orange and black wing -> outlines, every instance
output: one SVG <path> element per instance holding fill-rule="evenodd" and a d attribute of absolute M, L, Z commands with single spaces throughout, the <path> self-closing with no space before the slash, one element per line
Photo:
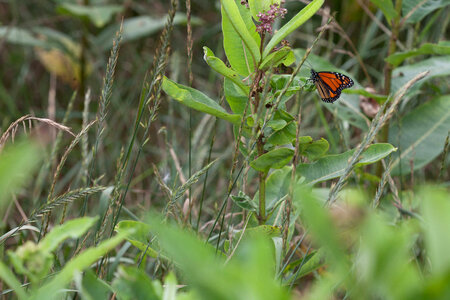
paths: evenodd
<path fill-rule="evenodd" d="M 311 79 L 314 83 L 321 98 L 324 102 L 332 103 L 336 101 L 340 96 L 342 90 L 350 87 L 354 84 L 353 80 L 347 76 L 340 73 L 332 72 L 317 72 L 311 69 Z"/>

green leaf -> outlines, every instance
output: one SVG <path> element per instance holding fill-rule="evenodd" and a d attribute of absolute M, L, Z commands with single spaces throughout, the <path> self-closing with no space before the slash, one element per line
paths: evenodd
<path fill-rule="evenodd" d="M 394 93 L 414 77 L 418 74 L 425 71 L 430 71 L 430 73 L 424 78 L 418 81 L 408 92 L 409 93 L 415 92 L 419 89 L 422 84 L 432 79 L 437 77 L 448 76 L 450 75 L 450 56 L 442 56 L 438 57 L 433 57 L 419 62 L 414 64 L 407 65 L 394 69 L 391 84 L 391 92 Z"/>
<path fill-rule="evenodd" d="M 407 174 L 411 172 L 411 161 L 414 166 L 414 170 L 420 169 L 439 155 L 444 149 L 445 140 L 450 126 L 450 95 L 434 98 L 434 99 L 419 106 L 401 118 L 398 122 L 392 123 L 389 132 L 389 142 L 394 145 L 399 147 L 399 151 L 394 156 L 392 175 Z"/>
<path fill-rule="evenodd" d="M 59 273 L 58 273 L 48 282 L 44 284 L 32 295 L 31 299 L 59 299 L 61 295 L 60 290 L 66 287 L 72 280 L 76 272 L 80 272 L 88 268 L 101 257 L 118 245 L 124 239 L 125 235 L 123 234 L 119 234 L 103 242 L 94 248 L 90 248 L 70 260 Z"/>
<path fill-rule="evenodd" d="M 228 59 L 233 69 L 245 76 L 253 72 L 255 64 L 259 63 L 261 56 L 259 50 L 260 39 L 255 26 L 248 11 L 245 6 L 241 5 L 239 0 L 222 0 L 222 27 L 224 38 L 224 48 Z"/>
<path fill-rule="evenodd" d="M 291 48 L 286 46 L 284 47 L 271 53 L 266 57 L 264 59 L 260 65 L 259 68 L 261 70 L 265 70 L 272 67 L 277 67 L 279 64 L 284 63 L 286 64 L 284 65 L 289 65 L 293 63 L 292 59 L 293 57 L 295 62 L 295 56 L 294 56 Z M 289 60 L 285 63 L 285 60 L 289 58 Z"/>
<path fill-rule="evenodd" d="M 204 51 L 204 59 L 210 67 L 230 80 L 239 87 L 244 94 L 249 95 L 249 87 L 243 84 L 242 80 L 237 72 L 232 69 L 227 67 L 223 61 L 216 57 L 215 57 L 213 52 L 207 47 L 203 47 Z"/>
<path fill-rule="evenodd" d="M 69 238 L 78 238 L 84 234 L 87 230 L 95 224 L 98 218 L 97 217 L 93 218 L 89 217 L 82 217 L 65 222 L 65 223 L 54 228 L 45 236 L 39 244 L 40 249 L 45 252 L 51 252 L 55 250 L 63 241 Z"/>
<path fill-rule="evenodd" d="M 275 169 L 279 169 L 283 167 L 291 161 L 294 154 L 294 150 L 286 148 L 279 148 L 271 151 L 260 156 L 250 163 L 251 167 L 258 171 L 264 172 L 268 172 L 271 168 Z"/>
<path fill-rule="evenodd" d="M 266 210 L 269 211 L 278 203 L 285 198 L 287 194 L 289 189 L 289 185 L 291 177 L 292 167 L 290 166 L 286 166 L 281 169 L 275 170 L 269 174 L 266 180 Z"/>
<path fill-rule="evenodd" d="M 248 238 L 252 238 L 259 237 L 259 236 L 271 238 L 275 237 L 279 237 L 281 236 L 281 232 L 280 227 L 276 226 L 268 225 L 261 225 L 255 227 L 247 228 L 244 232 L 244 234 L 243 239 Z M 244 231 L 240 231 L 240 233 L 235 237 L 238 239 L 242 233 Z"/>
<path fill-rule="evenodd" d="M 123 11 L 123 6 L 119 5 L 81 5 L 69 3 L 63 3 L 58 6 L 57 10 L 60 14 L 73 16 L 82 19 L 88 20 L 97 27 L 100 28 L 106 25 L 116 13 Z"/>
<path fill-rule="evenodd" d="M 338 177 L 344 174 L 344 171 L 348 165 L 348 161 L 356 149 L 353 149 L 341 154 L 324 156 L 313 163 L 302 163 L 297 166 L 297 175 L 306 177 L 306 182 L 313 184 Z M 362 157 L 357 166 L 360 166 L 374 163 L 385 157 L 396 150 L 391 144 L 386 144 L 380 143 L 378 144 L 372 144 L 363 152 Z"/>
<path fill-rule="evenodd" d="M 388 22 L 389 25 L 391 25 L 391 21 L 392 19 L 397 17 L 398 15 L 397 11 L 396 11 L 394 6 L 392 0 L 372 0 L 370 1 L 376 5 L 383 13 Z"/>
<path fill-rule="evenodd" d="M 249 211 L 255 211 L 257 210 L 257 206 L 248 195 L 245 194 L 241 191 L 240 190 L 238 196 L 232 195 L 231 198 L 236 204 L 237 205 L 242 208 Z"/>
<path fill-rule="evenodd" d="M 274 119 L 267 122 L 267 126 L 271 128 L 276 131 L 283 129 L 287 124 L 287 122 L 285 120 L 281 119 Z"/>
<path fill-rule="evenodd" d="M 268 137 L 267 142 L 273 145 L 284 145 L 291 144 L 295 140 L 296 136 L 296 124 L 293 117 L 288 113 L 284 110 L 278 109 L 275 113 L 273 119 L 268 122 L 267 126 L 275 131 L 268 133 Z"/>
<path fill-rule="evenodd" d="M 146 251 L 146 255 L 154 258 L 158 257 L 158 252 L 148 246 L 150 241 L 150 227 L 148 224 L 137 221 L 125 220 L 121 221 L 116 225 L 115 230 L 118 233 L 123 233 L 129 232 L 132 228 L 132 233 L 127 235 L 126 239 L 134 246 L 143 252 Z"/>
<path fill-rule="evenodd" d="M 166 18 L 155 18 L 151 16 L 138 16 L 125 19 L 123 23 L 123 27 L 121 44 L 146 37 L 160 32 L 164 27 L 166 23 Z M 104 29 L 94 40 L 94 44 L 104 50 L 109 50 L 111 46 L 116 33 L 120 28 L 120 24 L 112 24 Z M 186 16 L 178 14 L 174 17 L 173 24 L 178 25 L 186 24 Z M 191 22 L 192 26 L 197 26 L 203 23 L 198 17 L 192 17 Z"/>
<path fill-rule="evenodd" d="M 109 296 L 111 292 L 110 286 L 96 275 L 92 270 L 88 270 L 84 273 L 81 284 L 81 288 L 79 288 L 80 294 L 81 292 L 82 299 L 87 300 L 109 299 Z"/>
<path fill-rule="evenodd" d="M 245 94 L 242 90 L 229 79 L 225 77 L 224 84 L 224 91 L 227 102 L 233 112 L 233 113 L 241 115 L 244 113 L 246 105 L 248 100 L 248 95 L 250 94 Z"/>
<path fill-rule="evenodd" d="M 276 46 L 291 33 L 295 30 L 314 15 L 324 3 L 324 0 L 315 0 L 310 3 L 298 13 L 287 23 L 275 33 L 269 42 L 266 46 L 263 52 L 262 57 L 264 60 L 268 56 L 274 47 Z"/>
<path fill-rule="evenodd" d="M 119 266 L 118 273 L 117 271 L 116 278 L 112 285 L 113 289 L 117 294 L 119 299 L 128 300 L 160 300 L 161 298 L 157 293 L 150 278 L 144 271 L 139 269 L 135 267 L 131 267 Z"/>
<path fill-rule="evenodd" d="M 15 44 L 26 46 L 39 47 L 45 48 L 48 46 L 46 42 L 37 38 L 32 32 L 27 30 L 18 28 L 13 26 L 0 26 L 0 39 L 6 41 L 10 43 Z"/>
<path fill-rule="evenodd" d="M 307 136 L 308 137 L 299 137 L 299 154 L 303 156 L 305 156 L 311 161 L 317 160 L 319 158 L 323 156 L 327 153 L 329 149 L 329 145 L 328 141 L 322 138 L 319 140 L 313 141 L 311 137 Z"/>
<path fill-rule="evenodd" d="M 166 77 L 164 77 L 162 85 L 162 89 L 171 97 L 189 107 L 194 109 L 217 117 L 225 120 L 234 124 L 239 124 L 241 120 L 241 115 L 231 114 L 227 113 L 219 104 L 204 94 L 197 90 L 174 82 Z"/>
<path fill-rule="evenodd" d="M 391 55 L 384 60 L 396 67 L 401 64 L 405 59 L 416 56 L 421 55 L 431 54 L 438 55 L 450 55 L 450 42 L 446 41 L 442 41 L 437 44 L 427 43 L 421 45 L 419 49 L 414 49 L 402 52 L 398 52 Z"/>
<path fill-rule="evenodd" d="M 426 16 L 432 12 L 438 9 L 449 5 L 449 0 L 430 0 L 426 1 L 420 0 L 403 0 L 402 5 L 402 12 L 403 16 L 407 16 L 413 9 L 414 11 L 410 17 L 405 21 L 408 23 L 416 23 L 422 20 Z"/>
<path fill-rule="evenodd" d="M 448 254 L 448 249 L 450 249 L 450 237 L 448 233 L 448 228 L 450 228 L 450 206 L 448 190 L 438 187 L 429 186 L 421 189 L 418 196 L 419 201 L 422 207 L 424 235 L 427 251 L 431 264 L 431 269 L 433 274 L 444 274 L 450 272 L 450 257 Z"/>
<path fill-rule="evenodd" d="M 16 192 L 23 186 L 31 181 L 34 171 L 42 159 L 43 151 L 37 144 L 27 141 L 20 141 L 12 145 L 7 145 L 0 154 L 0 213 L 3 213 L 3 209 L 12 199 L 11 195 Z"/>

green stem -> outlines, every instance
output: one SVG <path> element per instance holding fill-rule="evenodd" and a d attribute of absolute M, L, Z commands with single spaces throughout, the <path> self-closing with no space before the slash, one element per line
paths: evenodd
<path fill-rule="evenodd" d="M 266 182 L 267 172 L 260 172 L 259 175 L 259 217 L 258 215 L 259 224 L 262 225 L 265 223 L 266 219 L 265 190 L 266 186 Z"/>
<path fill-rule="evenodd" d="M 267 171 L 262 171 L 264 172 L 259 172 L 259 213 L 258 218 L 260 226 L 261 225 L 265 223 L 266 219 L 266 211 L 265 194 Z M 264 154 L 264 143 L 263 139 L 264 137 L 262 133 L 261 133 L 257 141 L 257 145 L 258 157 Z"/>
<path fill-rule="evenodd" d="M 389 56 L 396 52 L 397 45 L 397 41 L 401 25 L 402 0 L 397 0 L 395 6 L 397 13 L 397 17 L 392 20 L 392 27 L 387 56 Z M 391 91 L 391 81 L 392 77 L 393 67 L 390 63 L 386 62 L 385 68 L 384 91 L 384 95 L 389 95 Z M 389 133 L 389 119 L 382 129 L 378 137 L 378 142 L 384 143 L 388 141 Z M 381 163 L 379 163 L 376 172 L 377 176 L 381 177 L 383 170 Z"/>

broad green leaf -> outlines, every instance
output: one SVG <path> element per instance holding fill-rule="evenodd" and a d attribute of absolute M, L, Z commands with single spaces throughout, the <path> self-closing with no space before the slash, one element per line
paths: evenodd
<path fill-rule="evenodd" d="M 341 154 L 333 155 L 327 155 L 312 163 L 302 163 L 297 166 L 297 175 L 305 177 L 307 183 L 313 184 L 338 177 L 344 174 L 344 171 L 348 165 L 348 161 L 356 149 L 353 149 Z M 386 144 L 380 143 L 370 145 L 363 153 L 361 159 L 357 165 L 358 166 L 370 164 L 374 163 L 385 157 L 396 150 L 391 144 Z"/>
<path fill-rule="evenodd" d="M 305 156 L 311 161 L 317 160 L 319 158 L 323 156 L 327 153 L 329 149 L 329 145 L 328 141 L 322 138 L 318 140 L 313 141 L 311 137 L 307 136 L 305 137 L 299 137 L 299 153 L 301 156 Z"/>
<path fill-rule="evenodd" d="M 97 218 L 86 217 L 82 217 L 65 222 L 65 223 L 54 228 L 43 238 L 39 244 L 40 249 L 45 252 L 51 252 L 55 250 L 63 241 L 69 238 L 78 238 L 83 235 L 86 231 L 96 223 Z"/>
<path fill-rule="evenodd" d="M 450 56 L 441 56 L 437 57 L 433 57 L 419 62 L 414 64 L 407 65 L 394 69 L 391 84 L 391 92 L 395 92 L 403 86 L 418 74 L 425 71 L 430 71 L 430 73 L 424 78 L 418 81 L 407 93 L 411 93 L 418 90 L 422 84 L 436 77 L 449 76 L 450 74 Z"/>
<path fill-rule="evenodd" d="M 12 26 L 0 26 L 0 39 L 6 41 L 10 43 L 15 44 L 26 46 L 33 46 L 45 48 L 49 45 L 43 40 L 39 39 L 30 31 Z"/>
<path fill-rule="evenodd" d="M 97 27 L 100 28 L 106 25 L 116 13 L 123 11 L 123 6 L 119 5 L 81 5 L 69 3 L 64 3 L 59 5 L 57 9 L 58 13 L 77 17 L 81 19 L 89 20 L 93 24 Z"/>
<path fill-rule="evenodd" d="M 391 1 L 393 0 L 371 0 L 371 2 L 375 4 L 383 13 L 388 22 L 389 25 L 391 25 L 391 20 L 396 17 L 398 16 L 397 10 L 396 12 L 393 2 Z"/>
<path fill-rule="evenodd" d="M 266 180 L 266 210 L 268 210 L 281 200 L 286 196 L 289 190 L 289 185 L 292 171 L 292 167 L 286 166 L 281 169 L 275 170 L 270 173 Z"/>
<path fill-rule="evenodd" d="M 323 251 L 319 250 L 320 251 L 314 251 L 306 256 L 305 258 L 301 258 L 291 263 L 286 267 L 286 271 L 292 270 L 293 269 L 297 267 L 301 264 L 303 264 L 298 274 L 297 279 L 299 279 L 309 274 L 324 265 L 324 258 Z"/>
<path fill-rule="evenodd" d="M 0 214 L 3 214 L 3 209 L 12 199 L 11 195 L 16 192 L 23 186 L 32 180 L 33 172 L 41 161 L 43 152 L 37 144 L 29 141 L 17 141 L 12 145 L 7 145 L 0 154 Z"/>
<path fill-rule="evenodd" d="M 136 267 L 131 267 L 119 266 L 115 279 L 112 285 L 113 289 L 117 295 L 119 299 L 128 300 L 159 300 L 162 298 L 157 293 L 149 276 L 142 270 Z"/>
<path fill-rule="evenodd" d="M 269 127 L 276 131 L 279 130 L 283 129 L 287 124 L 288 123 L 284 120 L 282 119 L 275 119 L 267 122 L 267 127 Z"/>
<path fill-rule="evenodd" d="M 293 117 L 290 114 L 283 110 L 280 109 L 275 112 L 273 119 L 268 122 L 267 126 L 275 131 L 266 133 L 268 137 L 267 142 L 273 145 L 282 145 L 291 144 L 295 140 L 296 136 L 296 124 Z"/>
<path fill-rule="evenodd" d="M 148 224 L 137 221 L 125 220 L 120 222 L 115 226 L 115 231 L 119 233 L 128 232 L 132 229 L 134 231 L 130 234 L 128 234 L 126 238 L 132 245 L 136 247 L 142 251 L 146 251 L 146 255 L 148 255 L 155 258 L 158 257 L 158 252 L 148 246 L 151 238 L 150 233 L 150 227 Z"/>
<path fill-rule="evenodd" d="M 262 57 L 264 60 L 268 56 L 274 47 L 276 46 L 291 33 L 295 30 L 314 15 L 324 3 L 324 0 L 315 0 L 310 3 L 298 13 L 287 23 L 274 34 L 269 42 L 264 49 Z"/>
<path fill-rule="evenodd" d="M 204 59 L 210 67 L 230 80 L 239 87 L 244 94 L 249 95 L 249 87 L 243 84 L 242 80 L 237 72 L 232 69 L 227 67 L 223 61 L 216 57 L 215 57 L 213 52 L 207 47 L 203 47 L 204 51 Z"/>
<path fill-rule="evenodd" d="M 433 274 L 444 274 L 450 272 L 450 257 L 448 254 L 448 249 L 450 249 L 450 237 L 448 233 L 448 228 L 450 228 L 450 206 L 448 190 L 438 187 L 429 186 L 421 189 L 418 198 L 422 207 L 423 221 L 422 225 L 424 230 L 424 236 L 427 250 L 427 254 L 431 263 L 431 269 Z"/>
<path fill-rule="evenodd" d="M 283 167 L 291 161 L 294 154 L 294 150 L 286 148 L 279 148 L 268 152 L 260 156 L 250 163 L 250 166 L 256 170 L 263 172 L 268 172 L 271 168 L 275 169 L 279 169 Z"/>
<path fill-rule="evenodd" d="M 406 21 L 408 23 L 416 23 L 422 20 L 426 16 L 437 9 L 447 6 L 450 4 L 448 0 L 403 0 L 402 5 L 402 12 L 403 16 L 407 16 L 413 9 L 414 11 L 412 14 Z"/>
<path fill-rule="evenodd" d="M 261 225 L 255 227 L 247 228 L 244 232 L 244 234 L 243 239 L 250 238 L 259 237 L 266 237 L 270 238 L 277 237 L 281 236 L 281 231 L 280 227 L 276 226 L 268 225 Z M 237 233 L 236 239 L 239 239 L 243 231 L 240 231 L 238 235 Z"/>
<path fill-rule="evenodd" d="M 236 204 L 237 205 L 242 208 L 249 211 L 255 211 L 257 210 L 257 206 L 248 195 L 245 194 L 241 191 L 240 190 L 238 196 L 232 195 L 231 198 Z"/>
<path fill-rule="evenodd" d="M 125 238 L 125 234 L 119 234 L 103 242 L 96 247 L 90 248 L 70 260 L 61 271 L 51 278 L 48 282 L 44 284 L 32 295 L 31 299 L 59 299 L 61 295 L 61 290 L 67 286 L 72 281 L 73 277 L 76 272 L 81 272 L 88 268 L 100 258 L 119 244 Z"/>
<path fill-rule="evenodd" d="M 82 277 L 81 286 L 79 289 L 80 292 L 83 300 L 90 300 L 109 299 L 109 295 L 111 294 L 111 287 L 105 282 L 101 279 L 91 270 L 87 270 Z"/>
<path fill-rule="evenodd" d="M 285 63 L 285 65 L 289 65 L 293 63 L 292 58 L 293 57 L 295 61 L 295 58 L 291 48 L 286 46 L 280 49 L 269 54 L 262 62 L 259 67 L 261 70 L 265 70 L 272 67 L 277 67 L 280 63 Z M 287 58 L 291 58 L 291 60 L 289 60 L 286 64 L 285 62 Z"/>
<path fill-rule="evenodd" d="M 162 88 L 166 94 L 178 101 L 189 107 L 194 109 L 217 117 L 225 120 L 234 124 L 239 124 L 241 119 L 241 115 L 231 114 L 227 113 L 219 104 L 204 94 L 197 90 L 174 82 L 166 77 L 163 78 Z"/>
<path fill-rule="evenodd" d="M 149 36 L 159 32 L 163 29 L 166 23 L 166 18 L 157 18 L 150 16 L 138 16 L 136 17 L 126 18 L 123 23 L 122 39 L 120 43 L 123 43 L 135 40 Z M 94 44 L 103 50 L 109 50 L 111 46 L 116 33 L 120 28 L 120 24 L 113 24 L 107 27 L 94 39 Z M 186 24 L 186 15 L 177 14 L 174 18 L 173 22 L 174 26 L 179 25 Z M 191 23 L 194 27 L 202 24 L 201 19 L 192 16 Z"/>
<path fill-rule="evenodd" d="M 391 55 L 384 60 L 390 63 L 396 67 L 402 63 L 402 62 L 408 58 L 420 55 L 432 54 L 437 55 L 450 55 L 450 42 L 446 41 L 442 41 L 437 44 L 427 43 L 422 45 L 418 48 L 402 52 L 398 52 Z"/>
<path fill-rule="evenodd" d="M 249 94 L 245 94 L 242 90 L 229 79 L 225 77 L 224 84 L 224 91 L 226 100 L 231 109 L 233 113 L 241 115 L 244 113 L 246 105 L 248 100 Z"/>
<path fill-rule="evenodd" d="M 259 50 L 259 43 L 255 26 L 247 9 L 241 4 L 239 0 L 222 0 L 222 27 L 224 38 L 224 46 L 227 57 L 232 67 L 243 76 L 246 76 L 253 71 L 254 64 L 259 63 L 261 56 Z"/>
<path fill-rule="evenodd" d="M 389 142 L 400 149 L 394 156 L 392 175 L 408 174 L 411 170 L 411 162 L 414 164 L 414 171 L 423 167 L 439 155 L 444 149 L 445 140 L 450 127 L 450 95 L 434 98 L 434 99 L 419 106 L 401 118 L 398 122 L 392 123 L 389 132 Z"/>

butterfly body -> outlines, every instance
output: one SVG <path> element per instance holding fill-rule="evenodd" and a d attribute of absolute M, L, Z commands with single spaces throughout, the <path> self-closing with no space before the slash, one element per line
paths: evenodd
<path fill-rule="evenodd" d="M 334 72 L 317 72 L 311 68 L 311 76 L 310 78 L 314 83 L 319 94 L 323 102 L 331 103 L 335 102 L 340 96 L 343 89 L 352 87 L 354 83 L 352 79 L 349 77 L 340 73 Z"/>

